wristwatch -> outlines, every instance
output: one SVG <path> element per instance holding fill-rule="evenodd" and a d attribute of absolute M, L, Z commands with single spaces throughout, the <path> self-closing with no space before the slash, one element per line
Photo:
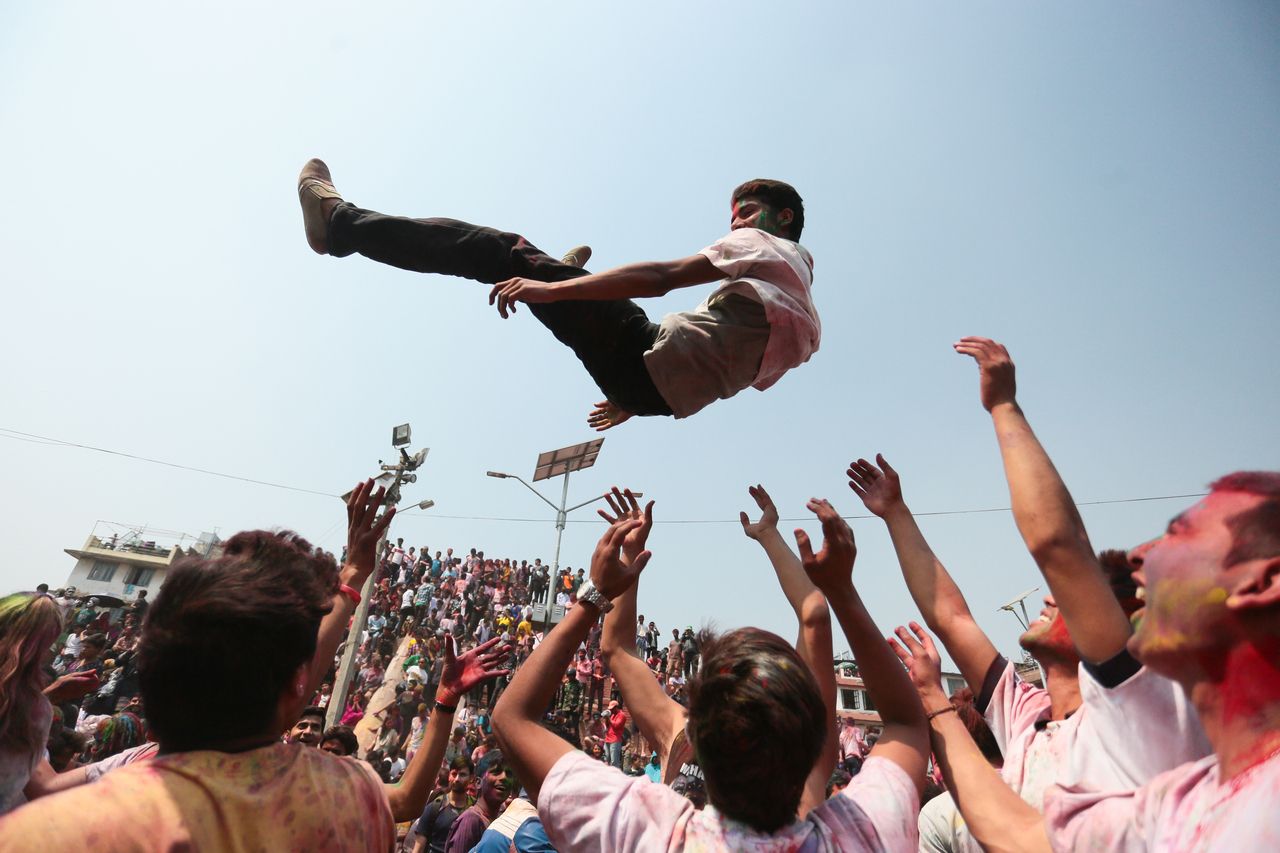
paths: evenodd
<path fill-rule="evenodd" d="M 608 614 L 614 607 L 613 603 L 602 595 L 589 578 L 578 588 L 577 597 L 580 602 L 586 602 L 593 605 L 603 613 Z"/>

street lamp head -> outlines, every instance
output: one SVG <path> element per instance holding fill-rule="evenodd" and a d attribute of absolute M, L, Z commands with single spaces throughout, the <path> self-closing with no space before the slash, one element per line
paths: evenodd
<path fill-rule="evenodd" d="M 434 500 L 428 499 L 422 501 L 417 504 L 418 509 L 425 510 L 430 508 L 435 505 Z"/>
<path fill-rule="evenodd" d="M 500 472 L 492 471 L 487 471 L 486 474 L 487 476 L 495 478 L 504 479 L 512 477 L 512 475 Z"/>
<path fill-rule="evenodd" d="M 392 443 L 393 447 L 401 447 L 410 443 L 411 439 L 411 426 L 407 423 L 393 427 Z"/>

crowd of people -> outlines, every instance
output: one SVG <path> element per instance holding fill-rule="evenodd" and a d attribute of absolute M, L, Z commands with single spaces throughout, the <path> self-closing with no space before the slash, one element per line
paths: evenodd
<path fill-rule="evenodd" d="M 895 628 L 887 641 L 857 590 L 853 532 L 829 501 L 808 502 L 824 533 L 820 549 L 799 529 L 791 548 L 766 489 L 749 487 L 758 512 L 740 514 L 743 533 L 759 544 L 796 622 L 795 643 L 762 629 L 664 631 L 637 610 L 641 573 L 661 570 L 662 558 L 647 549 L 655 507 L 615 488 L 588 568 L 553 572 L 542 564 L 385 543 L 395 512 L 371 481 L 357 486 L 348 503 L 348 544 L 338 560 L 291 532 L 246 531 L 230 538 L 218 554 L 175 563 L 155 599 L 112 611 L 44 589 L 0 598 L 0 850 L 294 849 L 459 851 L 740 850 L 1280 850 L 1280 823 L 1271 807 L 1280 782 L 1280 472 L 1228 474 L 1151 540 L 1124 551 L 1094 549 L 1069 493 L 1017 402 L 1013 363 L 1002 345 L 966 337 L 955 348 L 978 364 L 981 401 L 995 428 L 1018 530 L 1049 588 L 1043 610 L 1019 641 L 1043 672 L 1043 687 L 1026 682 L 976 622 L 957 583 L 930 547 L 907 505 L 908 482 L 881 456 L 851 462 L 848 483 L 865 508 L 883 521 L 922 621 Z M 883 726 L 875 739 L 837 723 L 832 646 L 835 625 L 843 632 Z M 969 686 L 953 697 L 943 689 L 937 637 Z M 534 607 L 558 601 L 566 612 L 552 628 Z M 371 591 L 364 625 L 352 621 L 364 591 Z M 355 648 L 348 684 L 341 657 Z"/>

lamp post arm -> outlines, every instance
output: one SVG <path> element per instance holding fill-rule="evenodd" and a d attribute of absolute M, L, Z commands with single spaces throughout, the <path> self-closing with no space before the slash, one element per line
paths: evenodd
<path fill-rule="evenodd" d="M 597 496 L 564 510 L 566 514 L 608 497 L 612 493 L 607 491 L 607 493 Z M 632 495 L 637 498 L 643 497 L 643 492 L 637 492 Z"/>
<path fill-rule="evenodd" d="M 521 478 L 515 475 L 506 475 L 511 479 L 515 479 L 519 482 L 555 511 L 560 513 L 560 508 L 539 492 L 527 482 Z"/>

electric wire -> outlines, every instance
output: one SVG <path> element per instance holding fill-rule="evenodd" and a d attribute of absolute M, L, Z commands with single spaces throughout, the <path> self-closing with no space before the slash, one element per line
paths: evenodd
<path fill-rule="evenodd" d="M 0 438 L 4 438 L 52 446 L 72 447 L 126 458 L 147 463 L 258 485 L 332 498 L 341 497 L 332 493 L 215 471 L 208 469 L 161 460 L 130 453 L 0 427 Z M 398 511 L 397 516 L 422 520 L 454 520 L 511 523 L 547 523 L 548 517 L 537 518 L 442 514 L 413 509 Z M 1207 491 L 1181 494 L 1149 496 L 1075 502 L 1076 507 L 1123 504 L 1204 497 Z M 914 517 L 931 517 L 1011 512 L 1011 506 L 967 509 L 913 512 Z M 699 525 L 704 524 L 740 524 L 740 518 L 726 519 L 654 519 L 655 524 Z M 595 515 L 589 518 L 566 519 L 566 523 L 583 524 L 600 524 L 604 521 Z M 872 513 L 840 516 L 846 520 L 858 520 L 876 518 Z M 812 522 L 812 516 L 779 518 L 780 522 Z"/>

